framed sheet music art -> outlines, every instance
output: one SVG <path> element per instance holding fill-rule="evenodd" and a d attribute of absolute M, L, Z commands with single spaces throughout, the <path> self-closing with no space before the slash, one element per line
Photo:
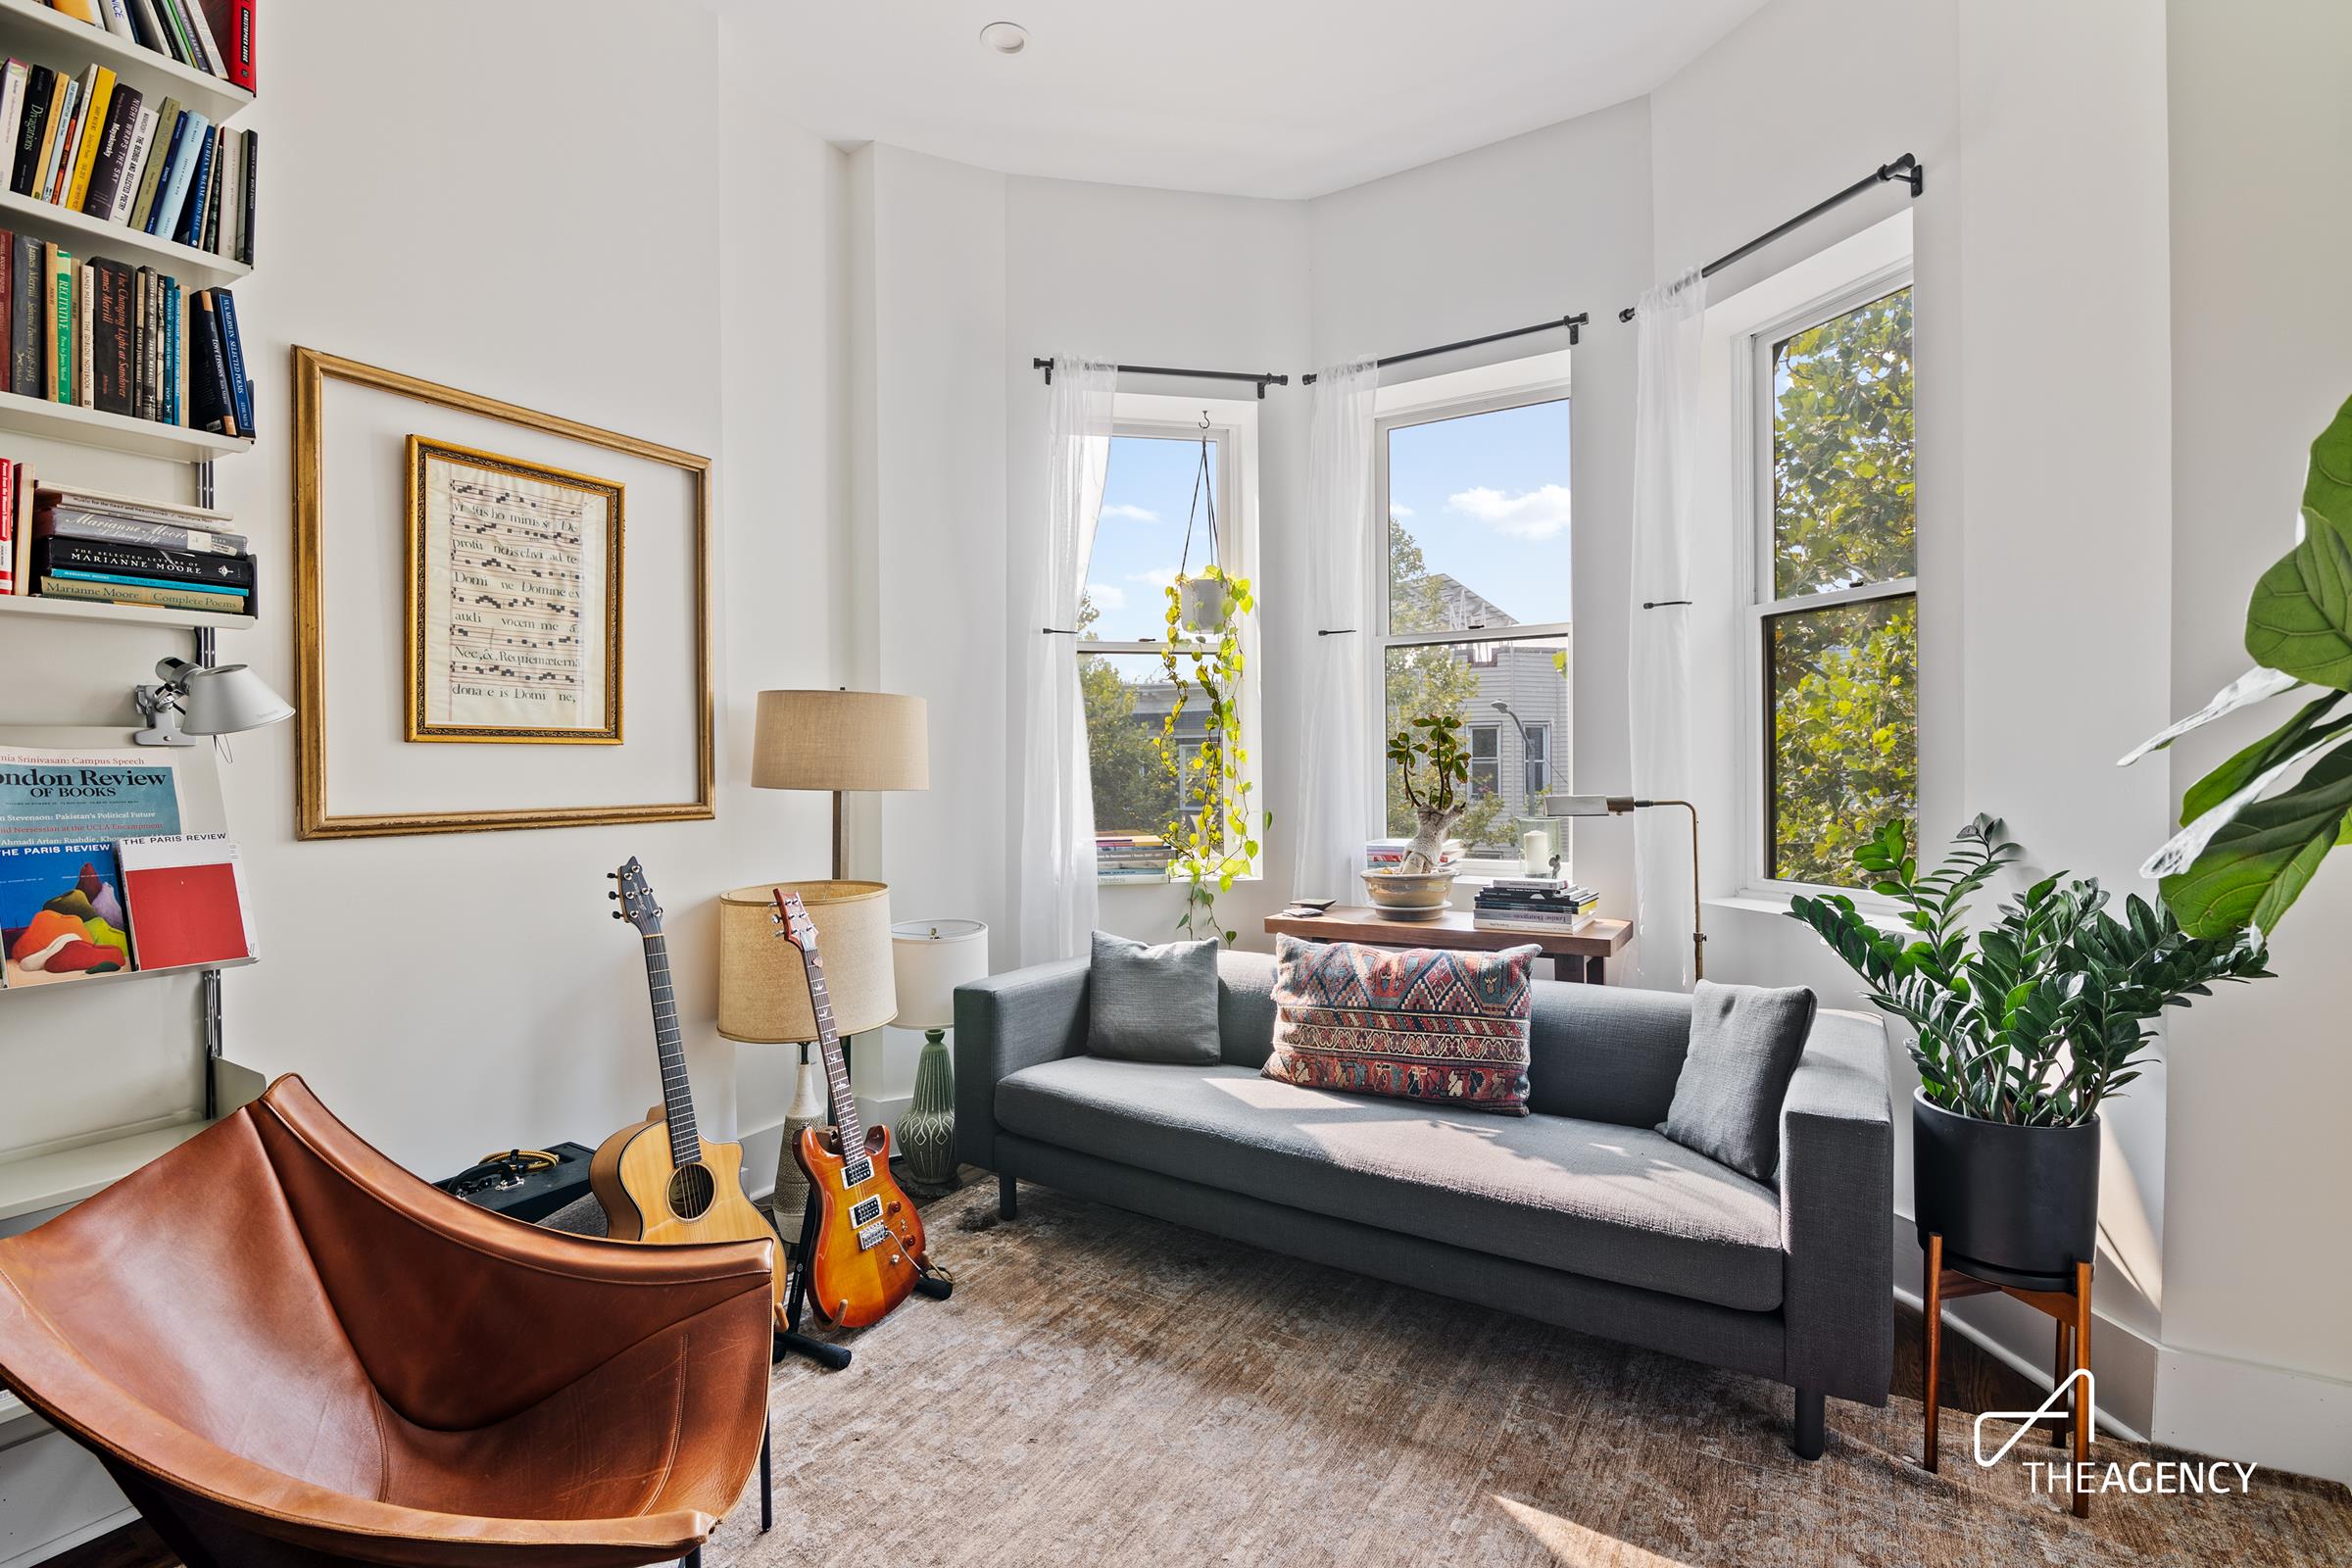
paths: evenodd
<path fill-rule="evenodd" d="M 710 461 L 689 452 L 298 346 L 293 353 L 298 836 L 315 839 L 706 819 L 713 815 L 713 718 L 710 683 Z"/>
<path fill-rule="evenodd" d="M 405 441 L 410 535 L 407 732 L 410 741 L 621 744 L 623 486 L 617 482 L 530 464 L 412 434 Z"/>

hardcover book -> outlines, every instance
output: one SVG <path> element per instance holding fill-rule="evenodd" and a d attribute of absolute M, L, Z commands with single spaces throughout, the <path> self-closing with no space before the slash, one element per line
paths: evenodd
<path fill-rule="evenodd" d="M 210 122 L 203 115 L 182 110 L 179 128 L 172 145 L 171 166 L 165 171 L 165 183 L 143 228 L 150 234 L 169 239 L 177 232 L 195 176 L 197 161 L 210 129 Z"/>
<path fill-rule="evenodd" d="M 15 988 L 74 980 L 93 974 L 122 971 L 131 967 L 130 945 L 116 846 L 95 840 L 45 844 L 0 843 L 0 984 Z"/>
<path fill-rule="evenodd" d="M 9 391 L 35 398 L 43 396 L 41 366 L 43 319 L 44 250 L 37 237 L 20 234 L 13 237 L 9 280 Z"/>
<path fill-rule="evenodd" d="M 130 225 L 144 232 L 153 232 L 152 216 L 166 184 L 184 135 L 186 117 L 176 100 L 167 98 L 160 108 L 155 139 L 130 211 Z"/>
<path fill-rule="evenodd" d="M 214 306 L 214 291 L 206 290 L 191 295 L 188 322 L 188 351 L 191 356 L 189 420 L 191 427 L 232 436 L 239 435 L 223 346 Z"/>
<path fill-rule="evenodd" d="M 135 275 L 129 266 L 102 257 L 90 263 L 89 272 L 93 285 L 89 309 L 91 344 L 91 382 L 87 403 L 100 411 L 125 416 L 133 414 L 136 387 L 133 369 Z"/>
<path fill-rule="evenodd" d="M 77 189 L 70 204 L 74 210 L 110 221 L 116 195 L 122 181 L 144 99 L 136 89 L 117 84 L 107 99 L 103 122 L 93 122 L 92 135 L 85 139 L 85 171 L 77 179 Z"/>
<path fill-rule="evenodd" d="M 59 573 L 115 574 L 154 580 L 160 584 L 198 587 L 216 591 L 252 588 L 254 581 L 254 564 L 249 557 L 210 553 L 175 552 L 148 546 L 45 534 L 36 539 L 35 554 L 36 568 Z"/>
<path fill-rule="evenodd" d="M 142 966 L 151 969 L 210 964 L 255 956 L 253 926 L 237 846 L 220 835 L 127 838 L 118 846 L 126 905 Z"/>
<path fill-rule="evenodd" d="M 10 460 L 0 459 L 0 596 L 29 592 L 29 584 L 19 586 L 15 579 L 16 536 L 18 532 L 30 526 L 29 519 L 20 517 L 16 512 L 14 487 L 11 483 L 13 464 Z"/>
<path fill-rule="evenodd" d="M 223 74 L 230 82 L 249 91 L 258 91 L 254 44 L 256 0 L 196 0 L 199 9 L 210 23 L 212 39 L 220 46 Z"/>
<path fill-rule="evenodd" d="M 37 537 L 84 539 L 198 555 L 238 556 L 248 554 L 248 541 L 245 535 L 126 516 L 74 505 L 51 503 L 48 492 L 42 493 L 31 522 Z"/>
<path fill-rule="evenodd" d="M 58 92 L 45 131 L 39 167 L 35 173 L 31 195 L 38 200 L 51 200 L 64 150 L 71 144 L 74 124 L 74 112 L 82 88 L 79 82 L 61 74 Z"/>
<path fill-rule="evenodd" d="M 237 593 L 142 583 L 96 581 L 47 575 L 35 578 L 38 596 L 99 603 L 135 605 L 236 615 L 250 613 L 249 600 Z"/>
<path fill-rule="evenodd" d="M 200 249 L 219 138 L 218 133 L 208 125 L 194 147 L 190 182 L 176 224 L 170 237 L 179 243 Z"/>
<path fill-rule="evenodd" d="M 50 67 L 35 64 L 28 71 L 24 112 L 17 128 L 10 189 L 19 195 L 30 195 L 57 91 L 58 75 Z"/>
<path fill-rule="evenodd" d="M 74 270 L 73 256 L 53 243 L 44 243 L 44 390 L 51 401 L 73 403 L 74 320 Z"/>
<path fill-rule="evenodd" d="M 25 62 L 11 58 L 6 64 L 4 74 L 0 74 L 0 147 L 8 148 L 12 159 L 24 116 L 30 74 L 30 69 Z"/>
<path fill-rule="evenodd" d="M 153 153 L 159 115 L 155 109 L 141 105 L 132 125 L 129 144 L 112 204 L 105 216 L 110 222 L 126 223 L 137 197 Z"/>

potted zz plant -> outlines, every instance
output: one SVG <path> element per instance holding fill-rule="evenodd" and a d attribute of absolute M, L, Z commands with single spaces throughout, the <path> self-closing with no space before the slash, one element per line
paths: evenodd
<path fill-rule="evenodd" d="M 1365 870 L 1362 874 L 1371 903 L 1384 913 L 1398 918 L 1435 918 L 1448 906 L 1455 870 L 1446 854 L 1447 836 L 1470 807 L 1468 755 L 1459 715 L 1440 713 L 1412 717 L 1388 742 L 1387 759 L 1397 767 L 1402 790 L 1415 814 L 1416 830 L 1397 867 Z"/>
<path fill-rule="evenodd" d="M 2091 1260 L 2096 1246 L 2100 1104 L 2132 1081 L 2156 1037 L 2148 1023 L 2169 1006 L 2184 1006 L 2216 982 L 2265 979 L 2267 955 L 2257 935 L 2242 928 L 2218 939 L 2188 935 L 2168 908 L 2132 896 L 2118 918 L 2095 879 L 2043 878 L 2002 904 L 1995 923 L 1972 934 L 1962 924 L 1969 901 L 2020 854 L 1997 820 L 1981 814 L 1961 830 L 1941 865 L 1923 875 L 1908 853 L 1902 824 L 1890 822 L 1854 854 L 1877 893 L 1898 901 L 1909 939 L 1875 925 L 1844 894 L 1795 897 L 1788 913 L 1812 927 L 1863 980 L 1876 1006 L 1907 1023 L 1921 1083 L 1913 1102 L 1914 1201 L 1921 1238 L 1939 1233 L 1953 1265 L 2025 1288 L 2063 1289 L 2077 1260 Z"/>

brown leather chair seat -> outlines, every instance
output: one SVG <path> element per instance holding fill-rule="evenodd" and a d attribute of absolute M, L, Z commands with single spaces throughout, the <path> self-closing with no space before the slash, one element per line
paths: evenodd
<path fill-rule="evenodd" d="M 129 1497 L 191 1568 L 340 1564 L 615 1566 L 672 1560 L 698 1547 L 741 1493 L 764 1439 L 772 1308 L 770 1243 L 651 1249 L 563 1236 L 486 1213 L 413 1177 L 351 1133 L 290 1076 L 256 1102 L 49 1223 L 0 1243 L 0 1380 L 103 1461 Z"/>

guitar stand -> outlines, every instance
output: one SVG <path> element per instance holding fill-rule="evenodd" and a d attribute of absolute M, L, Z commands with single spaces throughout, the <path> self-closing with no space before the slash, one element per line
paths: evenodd
<path fill-rule="evenodd" d="M 800 1353 L 830 1371 L 844 1370 L 850 1365 L 854 1353 L 848 1348 L 817 1340 L 800 1332 L 807 1303 L 809 1247 L 815 1233 L 818 1216 L 817 1197 L 812 1186 L 805 1202 L 801 1242 L 796 1250 L 786 1300 L 785 1326 L 775 1334 L 771 1361 L 779 1361 L 788 1353 Z M 912 1287 L 913 1293 L 932 1299 L 948 1299 L 954 1284 L 918 1265 L 918 1276 Z"/>

